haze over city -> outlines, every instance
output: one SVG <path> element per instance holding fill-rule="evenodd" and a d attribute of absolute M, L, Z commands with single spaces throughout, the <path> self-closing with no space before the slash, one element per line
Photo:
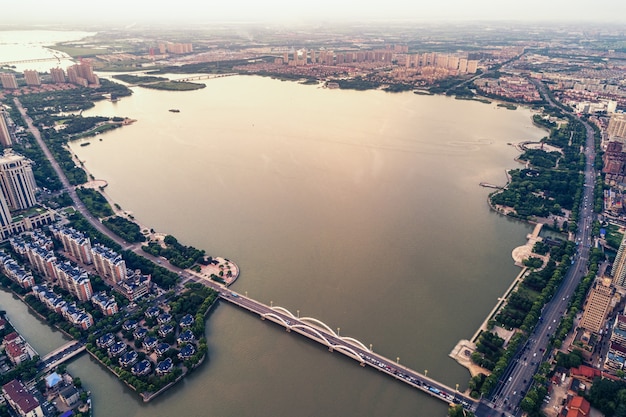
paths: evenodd
<path fill-rule="evenodd" d="M 470 20 L 491 21 L 501 20 L 510 21 L 582 21 L 589 22 L 622 23 L 626 21 L 626 6 L 622 1 L 606 0 L 593 2 L 558 0 L 546 2 L 538 0 L 513 1 L 479 0 L 471 2 L 460 0 L 446 0 L 434 2 L 416 2 L 404 0 L 393 0 L 382 2 L 361 2 L 356 0 L 307 2 L 283 0 L 270 0 L 262 2 L 247 0 L 216 2 L 199 2 L 191 0 L 182 0 L 175 3 L 158 5 L 141 2 L 127 2 L 120 0 L 113 0 L 93 8 L 78 0 L 63 0 L 51 3 L 34 0 L 11 3 L 11 12 L 0 15 L 0 25 L 53 23 L 57 24 L 74 23 L 158 23 L 200 23 L 214 21 L 304 23 L 318 21 L 385 20 L 422 21 L 466 21 Z"/>
<path fill-rule="evenodd" d="M 157 2 L 111 0 L 107 2 L 21 0 L 7 3 L 0 14 L 0 417 L 23 415 L 42 417 L 130 416 L 139 417 L 201 416 L 518 417 L 626 416 L 626 6 L 624 0 L 497 0 L 377 1 L 226 0 Z"/>

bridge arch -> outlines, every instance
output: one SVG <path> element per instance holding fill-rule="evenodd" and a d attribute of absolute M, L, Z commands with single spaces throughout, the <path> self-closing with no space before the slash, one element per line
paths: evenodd
<path fill-rule="evenodd" d="M 353 343 L 366 351 L 370 351 L 371 350 L 362 343 L 362 342 L 357 339 L 350 337 L 341 337 L 340 336 L 341 340 L 346 341 Z"/>
<path fill-rule="evenodd" d="M 336 337 L 339 337 L 330 327 L 323 322 L 317 319 L 310 317 L 306 317 L 298 319 L 303 322 L 310 322 L 314 325 L 316 325 L 327 331 L 329 333 Z"/>
<path fill-rule="evenodd" d="M 276 314 L 272 313 L 265 313 L 267 314 L 262 314 L 262 317 L 266 318 L 267 317 L 271 317 L 276 319 L 283 323 L 286 327 L 291 327 L 283 318 Z"/>
<path fill-rule="evenodd" d="M 295 325 L 291 327 L 293 328 L 297 328 L 302 329 L 306 331 L 312 331 L 323 343 L 325 345 L 332 348 L 334 345 L 326 339 L 326 337 L 316 329 L 309 326 L 298 324 Z"/>
<path fill-rule="evenodd" d="M 329 326 L 320 320 L 316 319 L 312 317 L 305 317 L 299 318 L 295 316 L 292 312 L 287 309 L 279 306 L 275 306 L 270 309 L 277 311 L 286 315 L 296 320 L 298 320 L 304 323 L 309 324 L 320 327 L 335 337 L 347 342 L 353 343 L 360 348 L 366 351 L 370 350 L 366 345 L 357 339 L 350 337 L 344 337 L 339 335 Z M 279 318 L 284 324 L 286 322 L 277 316 L 273 315 L 273 317 Z"/>
<path fill-rule="evenodd" d="M 291 317 L 292 318 L 297 319 L 297 317 L 292 314 L 289 310 L 283 307 L 277 306 L 271 307 L 272 310 L 275 310 L 285 314 Z"/>

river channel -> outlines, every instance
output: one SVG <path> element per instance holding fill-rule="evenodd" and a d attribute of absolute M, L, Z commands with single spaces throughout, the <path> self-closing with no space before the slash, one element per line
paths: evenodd
<path fill-rule="evenodd" d="M 541 138 L 546 134 L 532 125 L 530 110 L 520 109 L 513 111 L 482 103 L 439 96 L 334 90 L 259 77 L 237 76 L 206 80 L 207 88 L 190 92 L 164 92 L 133 87 L 134 95 L 114 103 L 102 101 L 83 115 L 124 116 L 138 120 L 134 124 L 91 138 L 89 146 L 70 146 L 94 177 L 108 181 L 107 194 L 144 225 L 175 236 L 183 243 L 205 249 L 208 255 L 225 256 L 240 265 L 242 275 L 232 288 L 253 297 L 323 321 L 343 335 L 355 337 L 384 355 L 454 387 L 465 387 L 470 374 L 447 356 L 458 340 L 470 337 L 519 271 L 511 259 L 511 249 L 524 243 L 530 227 L 490 212 L 486 200 L 489 190 L 478 187 L 481 181 L 504 185 L 505 169 L 515 167 L 513 143 Z M 152 403 L 146 405 L 85 355 L 68 366 L 92 392 L 97 416 L 322 416 L 445 416 L 446 406 L 371 369 L 363 369 L 351 360 L 223 303 L 214 310 L 206 324 L 210 359 L 184 382 Z M 12 320 L 16 313 L 33 332 L 31 343 L 46 352 L 47 328 L 9 301 L 12 296 L 0 292 L 0 303 Z"/>

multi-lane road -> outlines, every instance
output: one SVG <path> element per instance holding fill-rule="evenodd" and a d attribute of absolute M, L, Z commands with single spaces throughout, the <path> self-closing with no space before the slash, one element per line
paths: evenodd
<path fill-rule="evenodd" d="M 510 416 L 517 416 L 521 415 L 519 404 L 533 381 L 533 377 L 539 366 L 549 356 L 548 345 L 568 307 L 572 295 L 587 270 L 587 263 L 592 242 L 592 224 L 595 218 L 593 210 L 594 206 L 594 190 L 596 174 L 594 167 L 595 152 L 594 131 L 589 124 L 581 120 L 586 127 L 586 144 L 584 151 L 586 159 L 584 175 L 584 185 L 577 231 L 575 237 L 577 248 L 572 265 L 563 280 L 552 301 L 544 307 L 540 320 L 528 340 L 517 353 L 503 374 L 497 386 L 489 399 L 484 399 L 476 412 L 477 417 Z"/>

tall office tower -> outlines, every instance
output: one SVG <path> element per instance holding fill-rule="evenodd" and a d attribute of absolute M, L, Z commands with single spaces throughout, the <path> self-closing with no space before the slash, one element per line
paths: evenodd
<path fill-rule="evenodd" d="M 611 271 L 611 275 L 613 278 L 613 284 L 617 286 L 625 287 L 626 282 L 626 235 L 622 241 L 616 255 Z"/>
<path fill-rule="evenodd" d="M 616 113 L 612 114 L 607 128 L 607 132 L 609 139 L 620 138 L 626 138 L 626 114 L 622 113 Z"/>
<path fill-rule="evenodd" d="M 63 69 L 58 67 L 56 68 L 51 68 L 50 71 L 51 77 L 53 82 L 56 83 L 64 83 L 66 82 L 66 78 L 65 73 Z"/>
<path fill-rule="evenodd" d="M 288 52 L 284 52 L 283 55 L 283 62 L 286 66 L 289 62 L 289 54 Z"/>
<path fill-rule="evenodd" d="M 0 84 L 1 82 L 3 88 L 10 89 L 17 89 L 18 87 L 17 81 L 14 74 L 10 73 L 0 73 Z"/>
<path fill-rule="evenodd" d="M 316 52 L 313 50 L 311 50 L 310 53 L 310 61 L 311 63 L 315 63 L 317 62 L 316 59 Z"/>
<path fill-rule="evenodd" d="M 477 72 L 478 66 L 478 60 L 468 60 L 467 71 L 467 73 L 473 74 Z"/>
<path fill-rule="evenodd" d="M 615 293 L 615 288 L 612 284 L 610 278 L 605 277 L 596 281 L 589 295 L 586 306 L 584 309 L 582 318 L 579 326 L 594 333 L 598 333 L 602 328 L 609 311 L 613 297 Z"/>
<path fill-rule="evenodd" d="M 32 86 L 37 86 L 41 85 L 41 80 L 37 71 L 35 70 L 25 70 L 24 73 L 24 77 L 27 85 Z"/>
<path fill-rule="evenodd" d="M 0 189 L 6 199 L 10 209 L 15 210 L 26 209 L 33 206 L 37 203 L 35 195 L 36 185 L 31 166 L 31 162 L 23 156 L 16 154 L 10 149 L 5 149 L 2 157 L 0 157 Z"/>
<path fill-rule="evenodd" d="M 0 144 L 4 147 L 10 147 L 12 144 L 12 139 L 8 127 L 6 119 L 6 112 L 2 109 L 0 109 Z"/>

